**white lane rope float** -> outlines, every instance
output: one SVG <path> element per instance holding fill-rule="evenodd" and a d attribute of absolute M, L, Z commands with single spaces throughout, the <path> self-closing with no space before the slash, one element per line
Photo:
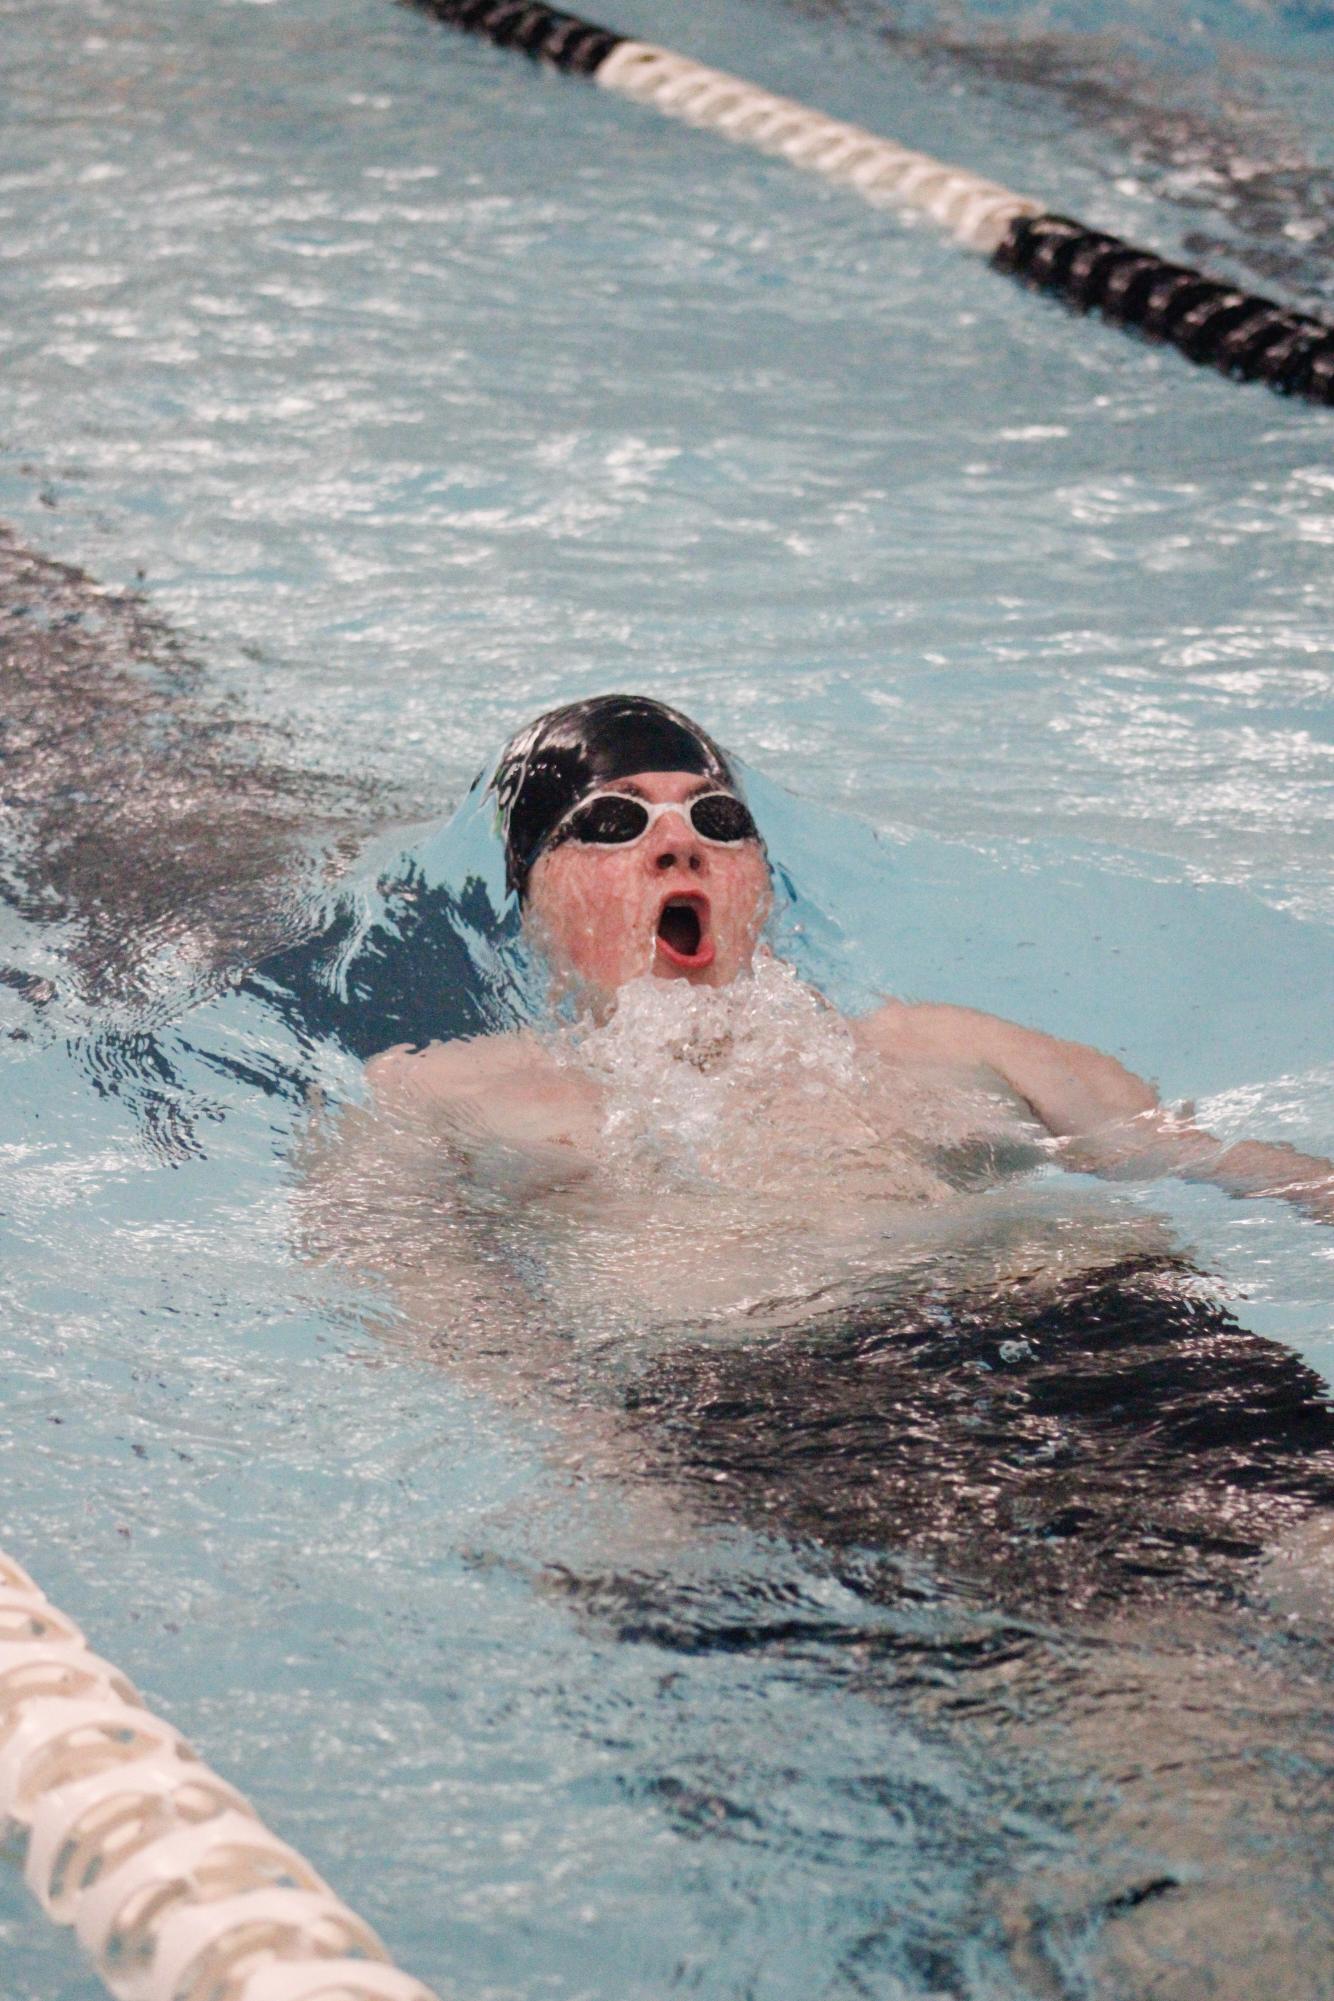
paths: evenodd
<path fill-rule="evenodd" d="M 630 38 L 531 0 L 405 0 L 445 23 L 466 29 L 737 142 L 774 154 L 855 189 L 870 201 L 926 215 L 965 247 L 987 257 L 994 268 L 1083 311 L 1176 347 L 1188 360 L 1322 404 L 1334 405 L 1334 325 L 1225 283 L 1044 208 L 1041 203 L 662 48 Z"/>
<path fill-rule="evenodd" d="M 26 1838 L 25 1881 L 50 1919 L 72 1926 L 116 2001 L 437 2001 L 421 1982 L 394 1967 L 376 1934 L 335 1896 L 307 1861 L 266 1829 L 244 1798 L 208 1768 L 174 1727 L 151 1713 L 124 1674 L 91 1651 L 78 1628 L 49 1602 L 21 1567 L 0 1550 L 0 1820 L 8 1837 Z"/>

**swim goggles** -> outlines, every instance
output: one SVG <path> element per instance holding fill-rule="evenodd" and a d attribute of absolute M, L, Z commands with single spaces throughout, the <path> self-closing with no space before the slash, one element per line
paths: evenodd
<path fill-rule="evenodd" d="M 732 846 L 760 836 L 747 806 L 734 793 L 718 790 L 704 793 L 683 802 L 664 801 L 651 804 L 626 793 L 607 791 L 595 792 L 584 799 L 559 822 L 545 844 L 546 852 L 571 839 L 583 845 L 631 846 L 643 839 L 657 820 L 666 814 L 684 815 L 698 838 L 709 845 Z"/>

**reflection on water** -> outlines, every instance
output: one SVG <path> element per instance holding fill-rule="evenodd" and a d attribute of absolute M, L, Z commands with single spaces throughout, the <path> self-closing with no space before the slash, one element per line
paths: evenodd
<path fill-rule="evenodd" d="M 64 1034 L 97 1093 L 130 1105 L 152 1157 L 172 1165 L 203 1154 L 200 1130 L 219 1114 L 164 1028 L 192 1004 L 244 977 L 267 954 L 281 970 L 306 947 L 320 886 L 337 880 L 369 826 L 403 812 L 402 799 L 304 766 L 291 735 L 220 696 L 181 637 L 137 594 L 105 590 L 81 570 L 27 549 L 0 523 L 0 666 L 5 692 L 0 737 L 4 824 L 0 901 L 21 922 L 6 931 L 0 985 L 20 1004 L 11 1033 L 25 1040 L 45 1021 L 47 1034 Z M 209 1052 L 204 1062 L 239 1069 L 256 1088 L 305 1088 L 263 1056 Z"/>
<path fill-rule="evenodd" d="M 1039 1274 L 972 1300 L 933 1289 L 918 1302 L 898 1297 L 847 1320 L 749 1350 L 687 1350 L 646 1369 L 633 1406 L 665 1434 L 670 1469 L 705 1504 L 740 1510 L 839 1550 L 878 1549 L 924 1556 L 954 1578 L 981 1580 L 989 1599 L 1014 1611 L 1061 1617 L 1179 1600 L 1182 1593 L 1229 1597 L 1245 1587 L 1249 1565 L 1313 1509 L 1334 1504 L 1334 1415 L 1315 1375 L 1279 1346 L 1251 1337 L 1178 1259 L 1099 1268 L 1051 1287 Z"/>
<path fill-rule="evenodd" d="M 292 743 L 217 696 L 183 642 L 142 599 L 102 589 L 83 572 L 26 550 L 0 523 L 0 665 L 4 678 L 3 755 L 6 844 L 0 867 L 0 895 L 20 914 L 64 931 L 62 960 L 80 990 L 102 1003 L 137 1003 L 200 986 L 290 937 L 301 924 L 298 891 L 305 845 L 364 828 L 394 807 L 355 781 L 336 781 L 300 768 Z"/>

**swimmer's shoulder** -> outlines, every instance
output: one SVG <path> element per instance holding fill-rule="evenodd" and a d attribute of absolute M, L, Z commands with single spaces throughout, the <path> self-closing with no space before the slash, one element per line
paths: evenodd
<path fill-rule="evenodd" d="M 947 1003 L 911 1002 L 890 998 L 869 1014 L 850 1023 L 855 1038 L 865 1047 L 897 1061 L 972 1068 L 989 1060 L 987 1052 L 994 1044 L 996 1031 L 1009 1025 L 978 1011 Z"/>
<path fill-rule="evenodd" d="M 367 1061 L 365 1076 L 376 1101 L 387 1108 L 402 1109 L 425 1103 L 455 1104 L 472 1099 L 487 1098 L 533 1082 L 555 1066 L 536 1037 L 527 1031 L 462 1038 L 422 1045 L 395 1045 Z"/>
<path fill-rule="evenodd" d="M 990 1070 L 1015 1092 L 1055 1135 L 1084 1133 L 1107 1121 L 1136 1117 L 1153 1109 L 1158 1103 L 1156 1089 L 1105 1052 L 977 1010 L 946 1003 L 908 1003 L 892 1000 L 852 1025 L 862 1045 L 897 1062 Z"/>

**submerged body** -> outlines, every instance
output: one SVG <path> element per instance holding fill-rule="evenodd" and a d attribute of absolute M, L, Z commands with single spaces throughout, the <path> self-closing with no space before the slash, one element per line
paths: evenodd
<path fill-rule="evenodd" d="M 766 960 L 722 990 L 642 979 L 628 984 L 609 1019 L 410 1052 L 390 1051 L 369 1066 L 382 1129 L 428 1165 L 446 1155 L 458 1183 L 522 1206 L 528 1240 L 542 1244 L 543 1288 L 592 1321 L 680 1329 L 706 1320 L 716 1328 L 803 1315 L 810 1297 L 873 1278 L 881 1286 L 964 1230 L 996 1246 L 964 1198 L 1043 1164 L 1051 1144 L 1029 1110 L 992 1072 L 960 1064 L 906 1062 L 834 1012 L 779 961 Z"/>

